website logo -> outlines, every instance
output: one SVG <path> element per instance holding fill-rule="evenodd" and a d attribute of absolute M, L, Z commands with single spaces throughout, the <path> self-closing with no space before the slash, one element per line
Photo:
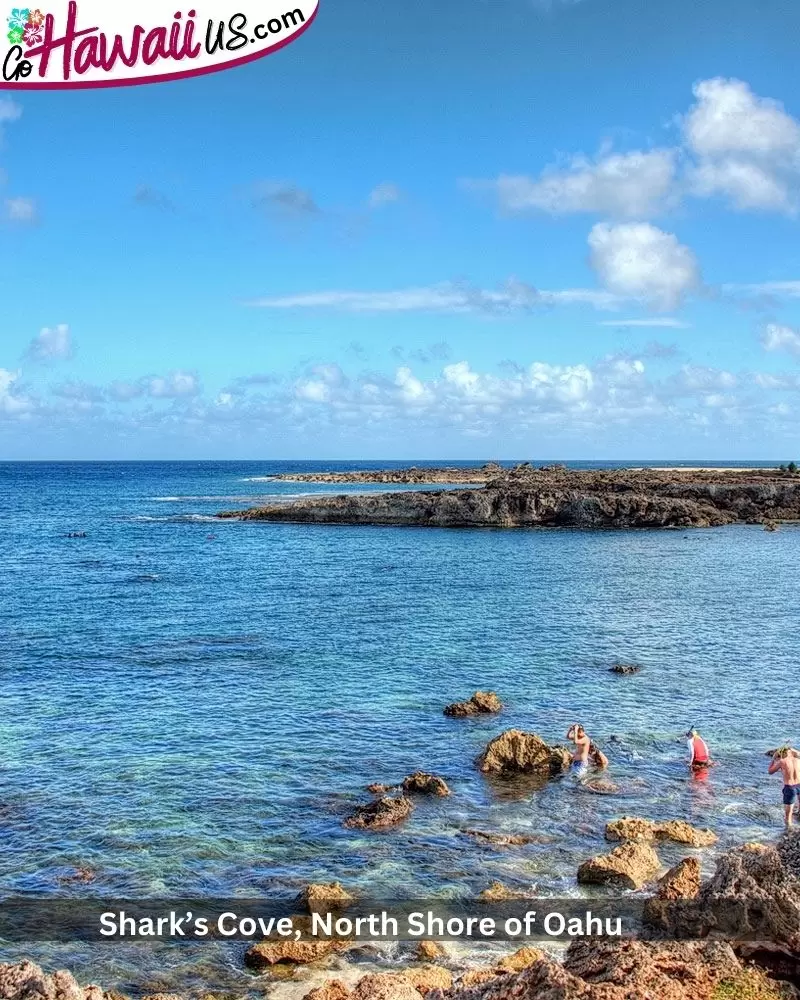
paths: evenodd
<path fill-rule="evenodd" d="M 47 8 L 13 7 L 7 16 L 5 38 L 0 35 L 0 89 L 49 89 L 124 86 L 168 81 L 231 68 L 275 52 L 295 39 L 309 27 L 316 14 L 319 0 L 191 0 L 182 9 L 172 0 L 147 0 L 110 4 L 105 0 L 49 0 Z"/>

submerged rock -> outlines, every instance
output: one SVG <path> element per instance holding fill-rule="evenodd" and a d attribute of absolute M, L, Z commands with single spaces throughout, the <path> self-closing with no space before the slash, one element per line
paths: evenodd
<path fill-rule="evenodd" d="M 622 886 L 633 889 L 639 889 L 656 875 L 661 866 L 658 856 L 647 842 L 627 842 L 605 855 L 598 855 L 581 864 L 578 870 L 577 879 L 580 884 L 609 884 Z"/>
<path fill-rule="evenodd" d="M 500 834 L 469 829 L 464 831 L 465 835 L 471 836 L 478 842 L 502 847 L 507 846 L 522 846 L 534 843 L 543 843 L 550 842 L 552 838 L 544 836 L 539 836 L 516 834 Z"/>
<path fill-rule="evenodd" d="M 525 898 L 525 894 L 511 889 L 502 882 L 494 880 L 488 888 L 483 890 L 478 897 L 482 902 L 497 902 Z"/>
<path fill-rule="evenodd" d="M 452 717 L 465 717 L 483 714 L 495 714 L 500 712 L 503 706 L 498 696 L 493 692 L 487 692 L 477 691 L 467 701 L 450 704 L 443 711 L 444 715 Z"/>
<path fill-rule="evenodd" d="M 309 884 L 299 893 L 298 901 L 306 906 L 310 910 L 326 910 L 341 909 L 347 907 L 355 898 L 347 892 L 339 882 L 335 882 L 323 884 Z"/>
<path fill-rule="evenodd" d="M 684 821 L 677 820 L 656 822 L 636 817 L 628 817 L 624 816 L 607 824 L 605 832 L 606 839 L 613 841 L 639 841 L 646 842 L 669 841 L 697 848 L 711 846 L 717 842 L 718 838 L 711 830 L 698 828 Z"/>
<path fill-rule="evenodd" d="M 609 670 L 609 672 L 619 675 L 634 675 L 640 673 L 643 668 L 639 665 L 633 664 L 615 663 Z"/>
<path fill-rule="evenodd" d="M 506 731 L 491 741 L 478 759 L 478 766 L 483 773 L 503 775 L 535 772 L 548 776 L 555 776 L 564 772 L 569 768 L 571 757 L 568 750 L 561 746 L 550 746 L 536 734 L 513 729 Z"/>
<path fill-rule="evenodd" d="M 451 795 L 451 791 L 444 779 L 438 776 L 424 772 L 419 771 L 404 778 L 401 786 L 404 792 L 414 794 L 423 794 L 444 797 Z"/>
<path fill-rule="evenodd" d="M 349 828 L 362 829 L 382 829 L 389 828 L 398 824 L 407 818 L 413 810 L 413 802 L 405 796 L 394 797 L 386 796 L 366 805 L 358 806 L 350 816 L 344 821 L 344 825 Z"/>

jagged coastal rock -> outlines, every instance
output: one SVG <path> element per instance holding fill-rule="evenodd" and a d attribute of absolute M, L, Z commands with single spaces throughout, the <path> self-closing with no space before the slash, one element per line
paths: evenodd
<path fill-rule="evenodd" d="M 406 794 L 415 794 L 430 795 L 438 797 L 446 797 L 451 795 L 451 791 L 445 780 L 439 776 L 420 771 L 406 777 L 400 785 Z"/>
<path fill-rule="evenodd" d="M 531 773 L 537 773 L 547 776 L 555 776 L 568 770 L 571 758 L 568 750 L 561 746 L 550 746 L 536 734 L 513 729 L 506 731 L 491 741 L 478 759 L 478 765 L 481 771 L 488 774 L 505 775 Z"/>
<path fill-rule="evenodd" d="M 383 829 L 393 827 L 407 818 L 413 810 L 413 802 L 405 796 L 384 796 L 366 805 L 358 806 L 344 822 L 345 827 L 359 829 Z"/>
<path fill-rule="evenodd" d="M 696 848 L 709 847 L 716 843 L 718 838 L 711 830 L 698 828 L 684 821 L 677 820 L 657 822 L 635 817 L 622 817 L 608 823 L 605 830 L 606 839 L 612 841 L 642 841 L 646 842 L 669 841 Z"/>
<path fill-rule="evenodd" d="M 495 692 L 487 692 L 477 691 L 468 700 L 451 704 L 445 707 L 442 713 L 446 716 L 459 718 L 485 714 L 495 714 L 500 712 L 503 707 L 502 702 Z"/>
<path fill-rule="evenodd" d="M 536 468 L 525 464 L 511 469 L 500 469 L 479 488 L 329 495 L 297 498 L 250 509 L 219 513 L 220 518 L 317 523 L 404 525 L 443 527 L 552 527 L 613 528 L 715 527 L 738 522 L 762 524 L 766 518 L 774 522 L 800 520 L 800 477 L 785 476 L 776 470 L 678 470 L 624 469 L 596 471 L 572 470 L 561 467 Z M 374 473 L 363 472 L 361 482 L 377 481 Z"/>
<path fill-rule="evenodd" d="M 313 883 L 306 886 L 299 895 L 298 902 L 304 905 L 309 911 L 343 909 L 354 901 L 354 897 L 344 889 L 342 885 L 338 882 L 318 884 Z"/>
<path fill-rule="evenodd" d="M 598 855 L 584 862 L 578 869 L 577 878 L 579 884 L 614 885 L 634 889 L 639 889 L 652 879 L 662 867 L 657 854 L 649 844 L 641 841 L 630 841 L 604 855 Z"/>

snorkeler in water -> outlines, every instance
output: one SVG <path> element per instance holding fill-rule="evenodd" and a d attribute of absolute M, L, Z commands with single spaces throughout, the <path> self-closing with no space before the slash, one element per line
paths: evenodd
<path fill-rule="evenodd" d="M 686 733 L 687 745 L 689 753 L 689 758 L 688 762 L 690 769 L 693 773 L 704 772 L 713 765 L 708 747 L 696 728 L 693 727 Z"/>

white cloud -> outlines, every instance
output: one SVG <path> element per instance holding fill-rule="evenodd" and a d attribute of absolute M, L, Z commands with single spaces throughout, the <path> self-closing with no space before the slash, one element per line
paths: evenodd
<path fill-rule="evenodd" d="M 593 161 L 581 156 L 573 157 L 565 169 L 550 167 L 538 177 L 502 175 L 489 184 L 495 191 L 502 210 L 515 213 L 533 210 L 541 210 L 555 215 L 575 213 L 591 213 L 620 218 L 645 218 L 663 211 L 671 199 L 676 167 L 676 152 L 670 149 L 659 149 L 648 152 L 637 151 L 625 154 L 606 154 Z M 469 185 L 475 187 L 487 186 L 479 182 Z"/>
<path fill-rule="evenodd" d="M 699 267 L 692 251 L 680 243 L 675 236 L 646 223 L 632 223 L 613 226 L 604 223 L 595 225 L 589 235 L 590 259 L 591 265 L 603 283 L 612 293 L 623 297 L 640 299 L 660 309 L 670 309 L 679 304 L 683 297 L 700 283 Z"/>
<path fill-rule="evenodd" d="M 698 155 L 711 157 L 739 153 L 756 156 L 795 155 L 800 145 L 800 124 L 787 114 L 780 102 L 754 95 L 748 84 L 739 80 L 718 77 L 699 82 L 692 90 L 697 101 L 684 120 L 684 132 L 688 146 Z"/>
<path fill-rule="evenodd" d="M 739 294 L 756 297 L 775 298 L 800 298 L 800 280 L 786 280 L 784 281 L 773 281 L 758 283 L 732 284 L 722 284 L 722 289 L 725 293 L 734 294 Z"/>
<path fill-rule="evenodd" d="M 23 197 L 13 197 L 6 200 L 5 204 L 7 217 L 10 221 L 20 223 L 32 223 L 36 221 L 38 215 L 36 203 L 33 198 Z"/>
<path fill-rule="evenodd" d="M 311 308 L 332 309 L 348 312 L 412 312 L 501 314 L 528 311 L 545 306 L 576 304 L 586 304 L 598 309 L 613 309 L 619 305 L 619 297 L 607 291 L 595 289 L 540 290 L 516 279 L 511 279 L 496 290 L 477 289 L 462 283 L 447 282 L 435 285 L 387 291 L 364 292 L 338 290 L 261 298 L 250 302 L 252 306 L 275 309 Z"/>
<path fill-rule="evenodd" d="M 400 189 L 396 184 L 389 182 L 385 182 L 376 186 L 371 192 L 368 199 L 368 206 L 373 209 L 399 201 L 402 197 L 402 193 Z"/>
<path fill-rule="evenodd" d="M 40 332 L 30 343 L 27 350 L 27 357 L 38 362 L 45 362 L 69 359 L 72 355 L 72 345 L 69 325 L 61 324 L 52 328 L 43 328 Z"/>
<path fill-rule="evenodd" d="M 800 356 L 800 331 L 788 326 L 771 323 L 766 325 L 761 335 L 761 343 L 764 349 L 769 352 L 786 352 Z"/>
<path fill-rule="evenodd" d="M 637 319 L 603 320 L 599 325 L 609 327 L 632 328 L 661 328 L 686 329 L 691 325 L 674 317 L 649 317 L 651 318 Z"/>
<path fill-rule="evenodd" d="M 200 391 L 199 383 L 196 374 L 182 371 L 175 371 L 166 376 L 156 376 L 148 377 L 143 380 L 143 388 L 147 395 L 156 399 L 189 397 L 197 395 Z"/>
<path fill-rule="evenodd" d="M 687 148 L 699 159 L 689 172 L 689 184 L 694 194 L 703 197 L 719 194 L 728 197 L 736 209 L 794 211 L 800 171 L 800 123 L 787 113 L 780 102 L 755 95 L 746 82 L 733 79 L 715 78 L 700 82 L 693 88 L 696 102 L 683 120 L 683 134 Z"/>
<path fill-rule="evenodd" d="M 0 368 L 0 416 L 18 417 L 28 413 L 32 409 L 33 404 L 29 397 L 15 392 L 15 384 L 19 378 L 20 373 Z"/>

